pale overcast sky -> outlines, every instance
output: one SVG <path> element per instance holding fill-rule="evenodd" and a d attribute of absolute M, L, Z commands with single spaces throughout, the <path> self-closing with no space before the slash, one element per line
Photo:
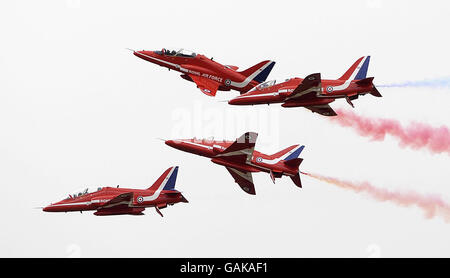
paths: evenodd
<path fill-rule="evenodd" d="M 244 194 L 226 170 L 204 158 L 170 148 L 155 138 L 188 137 L 210 137 L 233 139 L 248 131 L 259 132 L 256 150 L 270 154 L 293 144 L 304 144 L 302 170 L 354 181 L 370 181 L 373 185 L 391 190 L 412 190 L 424 194 L 436 194 L 450 202 L 449 155 L 400 148 L 393 137 L 376 143 L 303 108 L 283 109 L 278 106 L 233 107 L 219 101 L 234 98 L 239 92 L 221 92 L 214 98 L 203 95 L 193 84 L 184 80 L 176 73 L 139 59 L 124 48 L 155 50 L 163 48 L 187 48 L 222 63 L 247 68 L 265 59 L 277 61 L 269 79 L 301 77 L 320 71 L 323 78 L 339 78 L 358 57 L 371 54 L 368 76 L 374 76 L 376 84 L 450 76 L 447 28 L 450 24 L 448 1 L 217 1 L 118 1 L 54 0 L 50 1 L 1 1 L 0 6 L 0 182 L 3 198 L 1 204 L 0 257 L 366 257 L 450 257 L 450 225 L 441 218 L 426 219 L 421 209 L 400 207 L 388 202 L 382 202 L 303 176 L 303 189 L 299 189 L 287 178 L 278 179 L 275 186 L 267 173 L 253 174 L 257 196 Z M 164 219 L 149 208 L 144 216 L 97 217 L 91 213 L 45 213 L 33 207 L 44 206 L 83 186 L 114 186 L 146 188 L 171 165 L 180 165 L 177 187 L 190 202 L 163 209 Z M 383 99 L 368 95 L 355 100 L 354 112 L 365 116 L 397 119 L 406 124 L 413 121 L 450 126 L 450 89 L 409 88 L 382 88 Z M 351 109 L 344 100 L 338 100 L 331 106 Z"/>

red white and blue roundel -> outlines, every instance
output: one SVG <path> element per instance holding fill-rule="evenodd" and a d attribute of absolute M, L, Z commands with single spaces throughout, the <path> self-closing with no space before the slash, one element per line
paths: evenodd
<path fill-rule="evenodd" d="M 144 200 L 142 196 L 138 196 L 136 200 L 137 200 L 138 203 L 142 203 Z"/>
<path fill-rule="evenodd" d="M 326 91 L 330 93 L 335 89 L 331 86 L 327 86 Z"/>

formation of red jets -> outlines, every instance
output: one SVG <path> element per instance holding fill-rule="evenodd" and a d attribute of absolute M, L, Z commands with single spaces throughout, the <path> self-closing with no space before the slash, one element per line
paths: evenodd
<path fill-rule="evenodd" d="M 371 56 L 360 57 L 338 80 L 322 80 L 320 73 L 315 73 L 303 78 L 290 78 L 278 83 L 276 80 L 265 81 L 275 65 L 275 61 L 265 60 L 241 72 L 237 66 L 221 64 L 206 56 L 183 49 L 176 51 L 164 49 L 157 51 L 133 51 L 134 55 L 149 62 L 180 72 L 183 79 L 193 82 L 207 96 L 215 96 L 218 91 L 238 91 L 240 95 L 228 101 L 229 105 L 251 105 L 281 103 L 281 107 L 303 107 L 324 116 L 334 116 L 338 114 L 328 105 L 339 98 L 344 98 L 353 107 L 352 101 L 365 94 L 381 97 L 373 82 L 373 77 L 366 77 Z M 294 145 L 270 155 L 254 150 L 258 133 L 247 132 L 234 141 L 225 141 L 209 139 L 182 139 L 166 140 L 165 144 L 179 150 L 210 158 L 212 162 L 225 167 L 244 192 L 254 195 L 256 191 L 253 182 L 252 173 L 265 172 L 269 174 L 272 181 L 283 176 L 289 176 L 296 186 L 302 187 L 299 169 L 302 160 L 299 156 L 303 149 L 304 145 Z M 114 187 L 99 187 L 92 189 L 87 188 L 73 194 L 69 194 L 67 198 L 43 208 L 46 212 L 93 211 L 99 216 L 129 214 L 127 215 L 142 215 L 145 208 L 152 207 L 162 216 L 160 209 L 181 202 L 188 202 L 182 194 L 174 188 L 179 166 L 168 168 L 148 189 L 137 189 Z"/>

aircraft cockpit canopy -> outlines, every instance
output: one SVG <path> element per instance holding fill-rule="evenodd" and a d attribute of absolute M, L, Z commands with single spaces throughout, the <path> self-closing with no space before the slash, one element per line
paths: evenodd
<path fill-rule="evenodd" d="M 255 87 L 260 90 L 266 88 L 270 87 L 276 84 L 277 81 L 275 80 L 269 80 L 271 81 L 267 81 L 258 85 L 258 86 Z"/>
<path fill-rule="evenodd" d="M 272 80 L 264 82 L 258 85 L 251 90 L 249 91 L 261 90 L 267 88 L 268 88 L 277 84 L 289 81 L 291 79 L 287 79 L 280 81 L 276 80 Z"/>
<path fill-rule="evenodd" d="M 183 57 L 192 58 L 196 56 L 197 55 L 195 52 L 185 49 L 179 49 L 178 51 L 166 49 L 164 47 L 162 51 L 156 51 L 156 53 L 161 54 L 165 54 L 163 55 L 170 56 Z"/>
<path fill-rule="evenodd" d="M 68 195 L 67 199 L 80 197 L 87 194 L 99 191 L 103 188 L 101 187 L 89 187 L 87 188 L 83 188 L 85 189 L 75 191 L 75 193 L 73 194 L 69 194 L 69 197 Z"/>

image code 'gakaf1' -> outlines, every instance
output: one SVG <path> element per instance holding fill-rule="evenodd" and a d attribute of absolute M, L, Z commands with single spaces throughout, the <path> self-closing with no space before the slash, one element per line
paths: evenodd
<path fill-rule="evenodd" d="M 267 60 L 259 63 L 243 71 L 238 71 L 238 66 L 227 65 L 223 65 L 206 56 L 183 49 L 176 51 L 163 48 L 161 51 L 136 51 L 132 50 L 134 55 L 140 58 L 150 62 L 182 73 L 181 77 L 186 80 L 194 82 L 203 93 L 209 96 L 215 96 L 217 91 L 226 91 L 235 90 L 241 93 L 245 93 L 259 84 L 265 82 L 276 62 Z"/>
<path fill-rule="evenodd" d="M 216 141 L 212 139 L 184 139 L 168 140 L 164 142 L 172 147 L 183 151 L 210 158 L 212 162 L 220 165 L 225 166 L 236 182 L 246 193 L 254 195 L 256 193 L 253 182 L 252 172 L 264 172 L 269 173 L 274 184 L 276 178 L 280 178 L 284 175 L 290 177 L 296 186 L 302 187 L 299 172 L 299 166 L 304 159 L 298 157 L 305 146 L 294 145 L 272 155 L 267 155 L 254 150 L 255 145 L 258 134 L 253 132 L 247 132 L 240 137 L 235 141 Z"/>
<path fill-rule="evenodd" d="M 345 98 L 348 103 L 354 108 L 352 101 L 356 99 L 361 95 L 370 94 L 377 97 L 381 97 L 381 95 L 373 84 L 373 77 L 366 77 L 370 59 L 370 55 L 359 58 L 338 80 L 322 80 L 320 73 L 312 74 L 304 78 L 295 78 L 287 79 L 282 82 L 277 82 L 276 80 L 268 81 L 257 86 L 248 92 L 230 100 L 228 103 L 232 105 L 252 105 L 261 104 L 282 103 L 281 107 L 303 107 L 325 116 L 333 116 L 338 115 L 328 104 L 339 98 Z"/>
<path fill-rule="evenodd" d="M 163 216 L 159 210 L 180 202 L 188 202 L 183 195 L 179 191 L 175 190 L 175 186 L 178 170 L 178 166 L 168 169 L 158 178 L 152 186 L 147 189 L 134 189 L 114 187 L 98 187 L 93 190 L 87 188 L 80 192 L 74 194 L 70 194 L 67 198 L 63 200 L 43 208 L 43 211 L 50 212 L 57 212 L 84 211 L 97 210 L 94 214 L 98 216 L 113 215 L 121 215 L 125 214 L 134 215 L 142 215 L 146 207 L 155 207 L 157 213 Z"/>

